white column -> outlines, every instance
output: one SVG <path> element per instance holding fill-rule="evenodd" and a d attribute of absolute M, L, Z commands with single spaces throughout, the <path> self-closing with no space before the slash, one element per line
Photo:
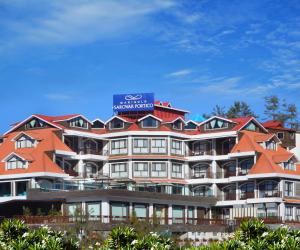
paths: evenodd
<path fill-rule="evenodd" d="M 154 210 L 153 203 L 150 203 L 149 206 L 149 212 L 148 210 L 149 214 L 149 215 L 150 220 L 153 216 Z"/>
<path fill-rule="evenodd" d="M 84 163 L 82 159 L 81 158 L 78 162 L 78 175 L 81 177 L 83 177 L 84 173 Z"/>
<path fill-rule="evenodd" d="M 169 205 L 168 208 L 168 224 L 170 224 L 171 226 L 173 217 L 172 209 L 172 205 Z"/>
<path fill-rule="evenodd" d="M 211 178 L 216 178 L 217 172 L 217 164 L 215 160 L 213 160 L 211 164 L 211 176 L 212 174 Z"/>
<path fill-rule="evenodd" d="M 133 213 L 133 205 L 131 201 L 129 204 L 129 215 L 127 216 L 131 217 Z"/>
<path fill-rule="evenodd" d="M 109 155 L 109 141 L 107 140 L 108 141 L 103 141 L 103 151 L 102 149 L 103 153 L 101 154 L 105 155 Z"/>
<path fill-rule="evenodd" d="M 169 135 L 167 138 L 167 153 L 169 157 L 171 154 L 171 138 Z"/>
<path fill-rule="evenodd" d="M 101 206 L 102 222 L 105 223 L 109 223 L 110 219 L 109 221 L 110 211 L 110 205 L 108 201 L 104 200 L 102 200 L 101 205 Z"/>
<path fill-rule="evenodd" d="M 133 151 L 132 147 L 133 145 L 132 140 L 133 140 L 132 136 L 128 136 L 127 143 L 128 141 L 127 145 L 128 149 L 127 149 L 129 157 L 130 156 L 131 156 Z"/>
<path fill-rule="evenodd" d="M 167 162 L 167 179 L 171 179 L 172 177 L 172 163 L 169 159 Z"/>
<path fill-rule="evenodd" d="M 239 186 L 237 181 L 236 186 L 236 200 L 239 200 Z"/>
<path fill-rule="evenodd" d="M 216 139 L 212 139 L 212 154 L 215 155 L 216 155 Z"/>
<path fill-rule="evenodd" d="M 110 166 L 108 162 L 102 162 L 104 163 L 103 168 L 103 175 L 110 176 L 110 171 L 109 166 Z"/>
<path fill-rule="evenodd" d="M 128 164 L 127 162 L 128 168 L 128 178 L 131 179 L 133 178 L 133 167 L 132 160 L 128 160 Z"/>
<path fill-rule="evenodd" d="M 212 192 L 215 197 L 217 197 L 217 184 L 213 183 L 212 186 Z"/>
<path fill-rule="evenodd" d="M 15 181 L 12 181 L 11 184 L 11 196 L 16 196 L 16 190 Z"/>
<path fill-rule="evenodd" d="M 285 181 L 284 180 L 280 180 L 278 186 L 279 184 L 279 194 L 281 191 L 282 195 L 281 197 L 285 196 L 284 195 L 284 183 Z"/>

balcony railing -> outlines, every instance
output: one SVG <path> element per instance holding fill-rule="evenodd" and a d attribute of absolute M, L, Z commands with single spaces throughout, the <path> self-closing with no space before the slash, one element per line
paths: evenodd
<path fill-rule="evenodd" d="M 234 192 L 230 193 L 228 192 L 224 193 L 224 200 L 236 200 L 236 194 L 234 189 Z"/>
<path fill-rule="evenodd" d="M 282 197 L 282 192 L 281 192 L 277 190 L 260 190 L 258 191 L 259 193 L 259 198 L 263 198 L 278 197 Z"/>
<path fill-rule="evenodd" d="M 255 197 L 254 192 L 242 192 L 240 195 L 240 199 L 250 199 Z"/>
<path fill-rule="evenodd" d="M 209 178 L 213 178 L 213 176 L 212 172 L 208 171 L 204 172 L 201 172 L 195 173 L 192 175 L 192 179 L 196 179 Z"/>
<path fill-rule="evenodd" d="M 107 156 L 108 154 L 108 150 L 99 149 L 87 148 L 82 148 L 80 149 L 79 149 L 78 153 L 81 154 L 85 154 L 100 155 Z"/>
<path fill-rule="evenodd" d="M 189 153 L 190 156 L 202 156 L 209 155 L 213 155 L 213 150 L 209 150 L 197 151 L 190 150 Z"/>

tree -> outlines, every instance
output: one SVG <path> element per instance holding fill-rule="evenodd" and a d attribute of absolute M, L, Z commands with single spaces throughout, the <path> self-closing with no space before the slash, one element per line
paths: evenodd
<path fill-rule="evenodd" d="M 203 114 L 203 117 L 207 119 L 213 116 L 226 117 L 226 113 L 225 108 L 226 107 L 217 105 L 213 108 L 213 111 L 209 114 Z"/>
<path fill-rule="evenodd" d="M 279 105 L 279 98 L 277 96 L 273 95 L 272 96 L 268 96 L 264 98 L 265 100 L 265 109 L 264 114 L 269 117 L 271 117 L 272 120 L 276 120 L 278 119 Z"/>
<path fill-rule="evenodd" d="M 246 102 L 240 101 L 235 101 L 233 105 L 231 106 L 230 107 L 226 114 L 226 117 L 229 118 L 247 117 L 249 116 L 258 117 L 250 108 L 250 107 Z"/>

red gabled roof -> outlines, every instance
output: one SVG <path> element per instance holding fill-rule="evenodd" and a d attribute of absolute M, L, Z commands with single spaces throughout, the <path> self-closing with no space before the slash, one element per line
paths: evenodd
<path fill-rule="evenodd" d="M 258 154 L 257 160 L 255 164 L 251 169 L 249 173 L 251 174 L 268 173 L 280 173 L 293 174 L 300 175 L 300 166 L 296 164 L 296 171 L 290 170 L 286 170 L 279 166 L 278 163 L 285 162 L 289 160 L 294 155 L 289 152 L 279 145 L 277 143 L 277 150 L 269 150 L 262 147 L 257 140 L 260 136 L 264 137 L 264 134 L 256 132 L 250 131 L 242 131 L 240 139 L 238 143 L 233 148 L 231 152 L 234 153 L 243 152 L 256 151 Z"/>
<path fill-rule="evenodd" d="M 266 128 L 268 129 L 272 129 L 286 131 L 296 132 L 296 130 L 294 129 L 284 127 L 282 122 L 280 121 L 274 120 L 271 120 L 267 121 L 261 124 Z"/>
<path fill-rule="evenodd" d="M 57 164 L 52 161 L 51 155 L 54 150 L 61 150 L 63 151 L 74 152 L 55 134 L 60 130 L 55 128 L 43 128 L 45 129 L 30 130 L 26 131 L 26 134 L 35 139 L 39 141 L 36 146 L 32 148 L 16 148 L 15 143 L 12 139 L 21 132 L 18 131 L 7 134 L 4 141 L 0 146 L 0 175 L 17 174 L 25 173 L 44 172 L 59 173 L 63 174 L 64 172 Z M 7 156 L 13 154 L 18 155 L 29 162 L 28 168 L 24 169 L 16 169 L 6 170 L 5 165 L 3 161 Z"/>

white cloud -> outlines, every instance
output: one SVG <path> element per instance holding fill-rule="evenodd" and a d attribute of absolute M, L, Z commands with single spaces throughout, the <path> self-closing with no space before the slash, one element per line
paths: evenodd
<path fill-rule="evenodd" d="M 42 14 L 39 14 L 37 10 L 32 16 L 27 17 L 19 21 L 6 19 L 6 25 L 14 35 L 14 42 L 18 42 L 23 41 L 31 43 L 52 44 L 77 44 L 96 41 L 101 39 L 119 36 L 143 29 L 147 26 L 148 17 L 153 14 L 169 8 L 173 6 L 173 2 L 168 0 L 164 1 L 155 0 L 149 1 L 139 1 L 135 0 L 121 1 L 112 0 L 108 1 L 101 1 L 95 0 L 87 1 L 83 0 L 79 1 L 71 1 L 67 0 L 61 1 L 43 1 L 44 8 Z M 14 2 L 10 5 L 15 8 L 28 8 L 35 3 L 41 6 L 41 1 L 31 1 L 29 6 L 21 5 Z M 7 6 L 11 3 L 6 2 Z"/>
<path fill-rule="evenodd" d="M 167 74 L 166 77 L 171 78 L 177 78 L 186 76 L 190 75 L 193 71 L 190 69 L 183 69 L 181 70 L 180 70 L 173 72 Z"/>

